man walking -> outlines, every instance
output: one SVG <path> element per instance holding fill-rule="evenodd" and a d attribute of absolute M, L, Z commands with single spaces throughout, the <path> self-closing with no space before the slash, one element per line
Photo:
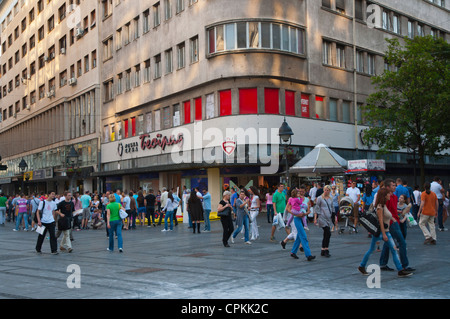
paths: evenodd
<path fill-rule="evenodd" d="M 44 226 L 45 228 L 42 234 L 39 234 L 36 245 L 36 252 L 41 254 L 42 245 L 48 230 L 50 237 L 50 245 L 52 254 L 57 255 L 57 242 L 55 234 L 55 228 L 56 228 L 54 215 L 56 208 L 56 204 L 54 203 L 55 193 L 51 192 L 46 200 L 41 201 L 39 205 L 38 211 L 36 214 L 38 222 L 38 226 Z M 42 213 L 42 219 L 40 214 Z"/>
<path fill-rule="evenodd" d="M 279 183 L 277 191 L 274 194 L 272 199 L 274 211 L 274 217 L 272 227 L 270 240 L 273 241 L 275 240 L 274 234 L 278 224 L 278 228 L 284 228 L 288 236 L 290 231 L 286 228 L 283 217 L 285 211 L 286 205 L 286 196 L 284 192 L 283 193 L 284 187 L 283 183 Z"/>
<path fill-rule="evenodd" d="M 92 204 L 91 197 L 89 194 L 89 190 L 88 192 L 87 190 L 83 196 L 81 196 L 80 200 L 82 204 L 82 210 L 83 208 L 82 217 L 82 222 L 81 229 L 89 229 L 88 224 L 88 223 L 90 216 L 90 208 Z"/>
<path fill-rule="evenodd" d="M 66 227 L 61 227 L 63 226 L 58 225 L 58 232 L 62 232 L 63 236 L 62 240 L 60 244 L 60 250 L 63 251 L 67 249 L 68 253 L 72 252 L 71 238 L 71 234 L 72 228 L 71 226 L 73 217 L 74 205 L 71 199 L 72 195 L 70 192 L 65 194 L 65 199 L 57 205 L 57 212 L 61 221 L 62 218 L 66 218 Z"/>
<path fill-rule="evenodd" d="M 5 226 L 6 216 L 6 206 L 7 200 L 8 200 L 6 196 L 2 193 L 1 195 L 0 193 L 0 224 L 1 226 Z"/>
<path fill-rule="evenodd" d="M 445 228 L 444 229 L 443 220 L 443 201 L 445 196 L 445 192 L 441 185 L 441 181 L 439 177 L 436 176 L 430 186 L 431 191 L 435 193 L 437 197 L 439 206 L 438 207 L 438 213 L 437 217 L 438 225 L 438 230 L 441 231 L 446 231 L 449 229 Z"/>
<path fill-rule="evenodd" d="M 144 200 L 144 204 L 146 208 L 146 215 L 148 223 L 147 227 L 151 227 L 151 220 L 154 227 L 156 226 L 155 223 L 155 209 L 156 197 L 153 193 L 153 189 L 149 189 L 149 194 L 145 196 Z"/>
<path fill-rule="evenodd" d="M 353 208 L 354 226 L 355 232 L 356 230 L 357 223 L 358 221 L 359 209 L 360 197 L 361 197 L 359 188 L 355 186 L 357 186 L 357 182 L 353 181 L 351 187 L 347 189 L 345 196 L 349 197 L 353 200 L 354 204 Z"/>

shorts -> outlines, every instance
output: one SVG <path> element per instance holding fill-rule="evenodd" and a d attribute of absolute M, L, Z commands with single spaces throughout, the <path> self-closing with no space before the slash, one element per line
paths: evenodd
<path fill-rule="evenodd" d="M 89 219 L 90 217 L 90 209 L 88 206 L 87 208 L 83 208 L 82 214 L 82 218 L 85 219 Z"/>

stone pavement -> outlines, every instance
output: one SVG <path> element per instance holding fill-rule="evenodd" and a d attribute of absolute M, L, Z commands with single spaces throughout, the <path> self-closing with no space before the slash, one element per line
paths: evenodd
<path fill-rule="evenodd" d="M 194 234 L 182 222 L 171 232 L 161 232 L 162 226 L 151 228 L 137 226 L 137 230 L 123 231 L 124 243 L 124 253 L 106 251 L 108 243 L 104 229 L 94 230 L 74 231 L 73 252 L 51 255 L 48 239 L 44 243 L 41 255 L 35 253 L 34 249 L 37 237 L 35 232 L 12 232 L 12 222 L 0 227 L 0 299 L 26 299 L 30 298 L 55 299 L 227 299 L 392 299 L 449 299 L 450 279 L 448 272 L 450 264 L 450 232 L 438 232 L 437 246 L 424 246 L 422 233 L 418 227 L 408 229 L 408 255 L 411 265 L 417 269 L 413 276 L 399 279 L 396 272 L 381 272 L 381 288 L 367 288 L 367 277 L 360 274 L 357 268 L 370 243 L 367 233 L 361 228 L 359 234 L 333 233 L 330 246 L 331 258 L 320 257 L 322 230 L 310 223 L 307 233 L 310 245 L 316 260 L 308 262 L 300 251 L 298 260 L 291 258 L 289 254 L 293 242 L 287 244 L 286 250 L 282 250 L 279 242 L 285 235 L 284 231 L 276 231 L 277 242 L 269 242 L 270 226 L 267 222 L 265 213 L 258 217 L 260 238 L 251 245 L 246 245 L 239 235 L 229 249 L 221 244 L 222 228 L 220 221 L 212 221 L 212 231 L 208 233 Z M 80 288 L 69 288 L 67 282 L 75 283 L 73 270 L 67 266 L 74 264 L 79 266 Z M 380 253 L 374 252 L 368 264 L 378 264 Z M 394 268 L 391 256 L 389 265 Z"/>

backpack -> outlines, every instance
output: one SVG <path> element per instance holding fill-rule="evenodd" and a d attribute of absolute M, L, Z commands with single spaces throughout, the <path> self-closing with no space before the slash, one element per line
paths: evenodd
<path fill-rule="evenodd" d="M 38 209 L 34 217 L 33 221 L 36 223 L 38 223 L 37 215 L 39 212 L 40 219 L 42 219 L 43 213 L 43 211 L 45 207 L 45 199 L 43 202 L 43 206 L 42 210 L 40 210 Z"/>

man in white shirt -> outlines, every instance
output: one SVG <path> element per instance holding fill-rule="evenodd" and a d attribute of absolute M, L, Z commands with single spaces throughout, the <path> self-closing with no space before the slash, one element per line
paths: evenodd
<path fill-rule="evenodd" d="M 448 229 L 443 227 L 443 202 L 445 195 L 445 191 L 441 185 L 442 182 L 441 182 L 440 178 L 436 176 L 433 181 L 430 185 L 430 190 L 436 194 L 438 201 L 439 205 L 438 210 L 438 230 L 441 231 L 447 231 Z"/>
<path fill-rule="evenodd" d="M 359 209 L 360 195 L 360 191 L 358 187 L 355 186 L 357 185 L 356 181 L 353 181 L 351 187 L 347 189 L 346 193 L 345 195 L 349 197 L 353 200 L 354 204 L 353 208 L 354 220 L 354 228 L 356 229 L 358 219 Z"/>
<path fill-rule="evenodd" d="M 168 195 L 167 188 L 165 187 L 163 187 L 160 199 L 161 206 L 162 208 L 166 206 Z M 158 221 L 158 225 L 161 225 L 162 217 L 162 212 L 160 212 L 160 216 Z"/>
<path fill-rule="evenodd" d="M 41 254 L 41 248 L 43 243 L 46 236 L 47 230 L 49 231 L 51 252 L 54 256 L 58 254 L 57 247 L 57 241 L 55 233 L 56 224 L 55 221 L 55 212 L 57 207 L 54 201 L 55 195 L 54 191 L 50 193 L 47 199 L 39 203 L 38 212 L 36 212 L 37 220 L 39 226 L 44 226 L 45 228 L 43 233 L 39 234 L 36 245 L 36 252 Z"/>

